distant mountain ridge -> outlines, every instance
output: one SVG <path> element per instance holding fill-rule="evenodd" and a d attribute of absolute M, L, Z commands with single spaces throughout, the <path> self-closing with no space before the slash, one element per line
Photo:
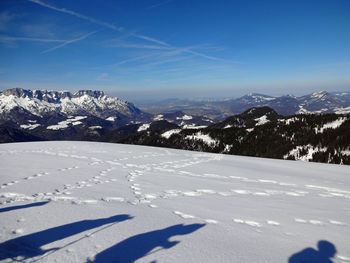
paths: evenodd
<path fill-rule="evenodd" d="M 266 107 L 252 108 L 240 114 L 231 116 L 223 121 L 204 128 L 185 128 L 178 126 L 171 127 L 165 123 L 161 124 L 162 129 L 153 129 L 155 123 L 151 123 L 148 127 L 141 129 L 128 125 L 110 132 L 103 139 L 104 141 L 122 143 L 164 147 L 198 151 L 271 158 L 309 161 L 350 165 L 350 114 L 302 114 L 287 116 L 282 116 L 272 109 Z"/>
<path fill-rule="evenodd" d="M 350 92 L 340 92 L 332 93 L 324 91 L 320 91 L 306 95 L 297 97 L 292 95 L 276 96 L 271 96 L 255 93 L 250 93 L 239 98 L 213 99 L 193 99 L 170 99 L 158 102 L 139 104 L 139 107 L 143 110 L 155 114 L 166 111 L 182 111 L 187 114 L 206 115 L 221 120 L 229 116 L 240 113 L 250 108 L 267 106 L 272 108 L 280 114 L 285 116 L 302 113 L 309 114 L 332 113 L 343 114 L 350 113 Z"/>

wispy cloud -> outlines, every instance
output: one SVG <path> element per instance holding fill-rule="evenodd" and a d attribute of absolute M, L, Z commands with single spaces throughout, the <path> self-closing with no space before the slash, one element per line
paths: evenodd
<path fill-rule="evenodd" d="M 0 36 L 0 42 L 8 42 L 21 41 L 38 42 L 45 42 L 49 43 L 54 42 L 65 42 L 68 40 L 50 39 L 42 38 L 38 38 L 20 37 L 2 36 Z"/>
<path fill-rule="evenodd" d="M 79 13 L 65 8 L 60 8 L 46 3 L 41 1 L 42 0 L 28 0 L 28 1 L 56 11 L 74 16 L 81 19 L 89 21 L 92 23 L 103 26 L 110 29 L 120 32 L 124 31 L 126 30 L 122 27 L 121 27 L 102 21 L 96 19 Z M 133 33 L 130 34 L 130 35 L 142 40 L 148 41 L 154 43 L 164 46 L 173 48 L 174 49 L 179 49 L 165 42 L 149 36 Z M 211 60 L 219 60 L 221 59 L 211 56 L 209 56 L 205 54 L 189 49 L 188 48 L 185 52 L 201 57 Z M 166 2 L 162 3 L 165 4 Z"/>
<path fill-rule="evenodd" d="M 92 31 L 94 32 L 91 32 L 80 37 L 75 39 L 69 40 L 66 41 L 61 44 L 49 49 L 42 51 L 41 54 L 47 53 L 63 47 L 70 44 L 77 42 L 78 42 L 85 39 L 91 35 L 95 34 L 96 33 L 98 32 L 96 31 Z"/>
<path fill-rule="evenodd" d="M 140 56 L 127 59 L 120 61 L 112 65 L 112 66 L 116 66 L 121 65 L 132 62 L 143 60 L 153 56 L 155 54 L 146 54 L 148 55 L 144 55 Z"/>
<path fill-rule="evenodd" d="M 101 73 L 101 74 L 97 76 L 96 80 L 99 81 L 105 81 L 109 80 L 109 74 L 107 73 Z"/>
<path fill-rule="evenodd" d="M 18 15 L 9 13 L 8 11 L 4 11 L 0 13 L 0 31 L 7 31 L 8 29 L 8 24 L 17 17 L 18 17 Z"/>
<path fill-rule="evenodd" d="M 81 19 L 86 20 L 92 23 L 120 32 L 124 31 L 124 28 L 110 23 L 98 20 L 92 17 L 87 16 L 71 10 L 64 8 L 60 8 L 43 2 L 39 0 L 28 0 L 28 1 L 56 11 L 59 12 L 71 15 Z M 164 42 L 147 36 L 146 36 L 133 33 L 131 35 L 140 39 L 146 40 L 155 43 L 163 45 L 169 45 Z"/>
<path fill-rule="evenodd" d="M 56 38 L 56 35 L 58 31 L 58 29 L 56 25 L 52 23 L 41 23 L 39 24 L 25 24 L 21 26 L 18 26 L 18 31 L 22 33 L 23 35 L 27 36 L 43 38 Z"/>
<path fill-rule="evenodd" d="M 144 35 L 135 34 L 131 34 L 134 36 L 140 39 L 141 39 L 152 42 L 166 46 L 170 46 L 169 44 L 163 41 L 158 40 L 154 38 L 149 37 Z"/>
<path fill-rule="evenodd" d="M 92 23 L 100 25 L 113 30 L 119 31 L 123 31 L 123 28 L 103 21 L 98 20 L 94 18 L 87 16 L 84 15 L 68 9 L 62 8 L 57 7 L 43 2 L 39 0 L 27 0 L 29 1 L 42 6 L 59 12 L 68 14 L 84 20 L 86 20 Z"/>
<path fill-rule="evenodd" d="M 148 10 L 156 8 L 160 6 L 162 6 L 174 1 L 175 0 L 165 0 L 167 1 L 163 1 L 159 3 L 152 5 L 146 8 Z"/>
<path fill-rule="evenodd" d="M 168 47 L 161 46 L 155 45 L 144 45 L 140 44 L 122 43 L 117 43 L 115 44 L 109 45 L 109 47 L 123 48 L 127 48 L 144 49 L 162 50 L 169 50 L 172 48 Z"/>

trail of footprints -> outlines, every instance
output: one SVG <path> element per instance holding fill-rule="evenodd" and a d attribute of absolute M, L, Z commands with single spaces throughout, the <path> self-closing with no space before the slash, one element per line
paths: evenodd
<path fill-rule="evenodd" d="M 37 179 L 44 176 L 50 175 L 50 173 L 48 172 L 40 172 L 17 180 L 14 180 L 10 182 L 4 183 L 1 186 L 0 184 L 0 189 L 4 189 L 8 187 L 19 183 L 23 183 L 23 182 L 28 180 Z M 58 169 L 59 172 L 63 172 L 79 168 L 79 166 L 74 166 L 72 167 L 62 168 Z"/>
<path fill-rule="evenodd" d="M 299 190 L 288 191 L 276 190 L 250 191 L 243 189 L 232 189 L 228 191 L 217 191 L 210 189 L 201 189 L 184 191 L 171 189 L 156 193 L 142 194 L 142 186 L 136 182 L 138 177 L 143 175 L 145 171 L 155 170 L 172 173 L 179 175 L 210 178 L 222 178 L 236 180 L 251 183 L 256 183 L 276 185 L 290 187 L 297 187 L 297 184 L 266 179 L 251 179 L 241 176 L 226 176 L 206 173 L 202 174 L 197 174 L 189 171 L 177 170 L 186 167 L 212 161 L 218 160 L 222 157 L 201 158 L 195 157 L 173 161 L 169 161 L 158 163 L 141 164 L 119 163 L 131 159 L 127 157 L 104 161 L 94 157 L 81 156 L 72 154 L 68 151 L 55 153 L 51 151 L 52 149 L 30 151 L 36 153 L 52 155 L 63 157 L 81 159 L 90 159 L 88 165 L 94 165 L 109 164 L 111 167 L 101 171 L 88 180 L 79 181 L 74 184 L 67 184 L 62 187 L 51 192 L 34 194 L 31 198 L 21 194 L 9 193 L 1 194 L 0 197 L 8 199 L 7 203 L 25 200 L 40 201 L 44 200 L 63 201 L 69 201 L 73 204 L 95 204 L 99 201 L 108 202 L 126 202 L 125 198 L 121 197 L 104 197 L 99 200 L 80 200 L 74 197 L 70 196 L 72 191 L 83 188 L 106 183 L 117 182 L 117 178 L 106 178 L 110 172 L 116 169 L 112 166 L 118 166 L 129 170 L 126 179 L 131 184 L 130 188 L 134 196 L 134 200 L 128 201 L 131 205 L 146 204 L 151 208 L 159 207 L 151 202 L 159 198 L 163 199 L 174 198 L 179 196 L 194 197 L 200 196 L 204 194 L 225 196 L 244 195 L 251 195 L 263 197 L 268 197 L 272 195 L 284 195 L 297 197 L 309 194 L 309 191 Z M 309 185 L 304 188 L 320 192 L 318 195 L 322 197 L 341 197 L 350 198 L 350 192 L 338 189 Z M 237 218 L 233 218 L 232 221 L 238 224 L 244 224 L 251 227 L 260 228 L 267 225 L 272 226 L 280 226 L 281 224 L 274 220 L 267 220 L 263 222 L 250 219 Z M 335 220 L 330 220 L 326 222 L 314 219 L 309 219 L 295 218 L 294 221 L 301 224 L 322 225 L 329 224 L 340 226 L 346 225 L 345 223 Z M 10 186 L 26 181 L 49 175 L 49 172 L 41 172 L 30 176 L 0 185 L 0 189 L 5 189 Z M 218 224 L 219 222 L 214 219 L 207 219 L 177 211 L 172 213 L 184 219 L 198 219 L 210 224 Z M 153 153 L 130 157 L 133 159 L 142 159 L 150 157 L 160 157 L 166 154 L 154 154 Z M 62 172 L 80 168 L 77 166 L 58 169 Z M 1 154 L 17 154 L 21 151 L 12 151 L 8 153 L 1 152 Z"/>

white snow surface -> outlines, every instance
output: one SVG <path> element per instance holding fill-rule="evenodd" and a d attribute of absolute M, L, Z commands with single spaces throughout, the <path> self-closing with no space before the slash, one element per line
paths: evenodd
<path fill-rule="evenodd" d="M 197 132 L 196 134 L 192 135 L 188 135 L 187 134 L 186 139 L 197 140 L 201 140 L 205 143 L 209 145 L 214 145 L 218 142 L 209 136 L 211 135 L 205 134 L 204 134 L 201 132 Z"/>
<path fill-rule="evenodd" d="M 340 108 L 335 108 L 334 110 L 336 114 L 349 114 L 350 112 L 350 107 L 338 107 Z"/>
<path fill-rule="evenodd" d="M 196 124 L 192 124 L 194 123 L 190 124 L 186 124 L 182 125 L 182 128 L 185 129 L 202 129 L 207 127 L 209 126 L 204 125 L 196 126 Z"/>
<path fill-rule="evenodd" d="M 137 131 L 137 132 L 144 131 L 148 129 L 149 129 L 150 125 L 149 122 L 148 124 L 144 124 L 139 127 Z"/>
<path fill-rule="evenodd" d="M 308 145 L 302 146 L 297 146 L 284 156 L 283 158 L 286 159 L 290 156 L 294 156 L 295 160 L 299 160 L 307 162 L 312 160 L 313 156 L 314 153 L 319 152 L 326 152 L 328 148 L 324 147 L 320 148 L 321 147 L 315 147 L 309 144 Z M 304 149 L 308 150 L 307 151 L 305 155 L 302 155 L 301 152 Z"/>
<path fill-rule="evenodd" d="M 90 126 L 89 129 L 93 130 L 97 129 L 101 129 L 104 127 L 100 126 Z"/>
<path fill-rule="evenodd" d="M 114 122 L 116 119 L 116 118 L 117 117 L 111 116 L 105 119 L 108 121 Z"/>
<path fill-rule="evenodd" d="M 80 120 L 86 119 L 88 117 L 86 116 L 77 116 L 73 117 L 69 117 L 67 120 L 57 123 L 57 125 L 51 125 L 46 128 L 47 129 L 54 130 L 58 130 L 68 128 L 70 124 L 74 126 L 83 124 Z"/>
<path fill-rule="evenodd" d="M 266 115 L 264 115 L 260 117 L 255 119 L 256 122 L 257 120 L 256 126 L 259 126 L 267 123 L 271 121 L 269 120 L 268 120 Z"/>
<path fill-rule="evenodd" d="M 160 135 L 163 137 L 167 139 L 168 139 L 172 136 L 170 135 L 176 134 L 182 131 L 180 130 L 182 129 L 171 129 L 173 130 L 169 130 L 165 132 L 162 134 Z"/>
<path fill-rule="evenodd" d="M 181 117 L 176 117 L 176 119 L 181 120 L 179 119 L 185 120 L 189 120 L 193 119 L 193 117 L 189 115 L 184 115 Z"/>
<path fill-rule="evenodd" d="M 158 115 L 153 118 L 154 121 L 158 121 L 163 120 L 164 115 L 160 114 Z"/>
<path fill-rule="evenodd" d="M 336 120 L 329 123 L 324 124 L 321 128 L 315 128 L 315 132 L 318 133 L 324 133 L 322 132 L 326 129 L 335 129 L 342 125 L 347 119 L 346 117 L 341 117 Z"/>
<path fill-rule="evenodd" d="M 317 249 L 317 241 L 327 240 L 336 247 L 337 253 L 332 262 L 347 263 L 350 257 L 350 185 L 350 166 L 298 162 L 185 151 L 162 148 L 89 142 L 59 142 L 0 144 L 0 261 L 9 262 L 201 262 L 277 263 L 287 262 L 290 256 L 307 248 Z"/>
<path fill-rule="evenodd" d="M 28 129 L 31 130 L 36 128 L 42 125 L 38 124 L 22 124 L 24 125 L 20 125 L 20 128 L 24 129 Z"/>

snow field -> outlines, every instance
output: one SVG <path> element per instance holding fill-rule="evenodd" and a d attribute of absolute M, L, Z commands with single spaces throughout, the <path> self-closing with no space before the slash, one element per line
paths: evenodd
<path fill-rule="evenodd" d="M 46 253 L 39 253 L 36 247 L 31 253 L 14 249 L 10 256 L 22 262 L 88 262 L 153 262 L 214 262 L 287 262 L 291 255 L 307 247 L 315 247 L 318 240 L 327 240 L 335 245 L 338 252 L 334 262 L 345 263 L 350 261 L 350 208 L 350 170 L 348 166 L 330 165 L 223 155 L 138 146 L 85 142 L 40 142 L 38 143 L 0 144 L 0 259 L 11 261 L 8 250 L 9 246 L 21 237 L 37 242 Z M 50 235 L 45 244 L 46 235 L 58 227 L 64 228 L 65 237 Z"/>

